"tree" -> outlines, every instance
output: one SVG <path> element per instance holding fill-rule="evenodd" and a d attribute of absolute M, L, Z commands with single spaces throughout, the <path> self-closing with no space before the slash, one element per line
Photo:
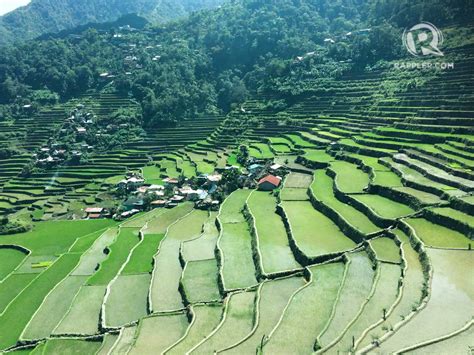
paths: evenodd
<path fill-rule="evenodd" d="M 245 145 L 241 145 L 237 154 L 237 162 L 242 165 L 244 165 L 246 164 L 249 157 L 249 150 L 247 146 Z"/>
<path fill-rule="evenodd" d="M 225 187 L 225 192 L 228 194 L 236 190 L 240 187 L 239 184 L 240 173 L 238 169 L 228 169 L 224 171 L 222 178 L 222 183 Z"/>
<path fill-rule="evenodd" d="M 74 69 L 75 76 L 76 80 L 75 81 L 75 85 L 78 91 L 78 92 L 82 92 L 90 88 L 91 85 L 93 80 L 93 74 L 91 70 L 88 66 L 84 65 L 82 65 L 75 68 Z"/>

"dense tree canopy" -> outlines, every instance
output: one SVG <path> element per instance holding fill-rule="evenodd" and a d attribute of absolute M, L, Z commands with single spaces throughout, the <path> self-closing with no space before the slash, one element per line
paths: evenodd
<path fill-rule="evenodd" d="M 65 34 L 56 38 L 32 41 L 21 45 L 4 48 L 0 54 L 0 103 L 39 101 L 36 91 L 47 92 L 65 99 L 90 90 L 116 90 L 125 95 L 130 95 L 142 103 L 143 123 L 148 125 L 191 118 L 204 114 L 228 110 L 246 99 L 251 92 L 267 92 L 296 95 L 304 91 L 308 81 L 339 77 L 346 70 L 360 70 L 382 59 L 391 59 L 401 55 L 400 35 L 404 26 L 423 19 L 423 15 L 444 7 L 437 1 L 411 1 L 414 7 L 423 7 L 423 12 L 406 13 L 407 6 L 395 0 L 322 0 L 318 1 L 288 0 L 265 1 L 261 0 L 231 1 L 217 10 L 196 12 L 187 19 L 142 30 L 119 29 L 101 30 L 89 29 L 78 34 Z M 437 11 L 440 23 L 449 24 L 455 13 L 465 19 L 463 0 L 450 0 L 452 8 L 448 11 Z"/>
<path fill-rule="evenodd" d="M 0 44 L 34 38 L 40 35 L 70 29 L 77 26 L 114 21 L 125 15 L 136 13 L 146 17 L 151 21 L 162 22 L 182 17 L 193 11 L 218 6 L 223 0 L 34 0 L 28 6 L 20 8 L 0 18 Z"/>

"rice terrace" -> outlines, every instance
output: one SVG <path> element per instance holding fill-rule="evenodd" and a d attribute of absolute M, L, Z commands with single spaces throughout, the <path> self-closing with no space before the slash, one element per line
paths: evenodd
<path fill-rule="evenodd" d="M 88 0 L 56 2 L 36 1 L 0 17 L 0 194 L 0 354 L 133 354 L 472 354 L 474 347 L 474 21 L 472 1 L 340 0 L 132 1 Z"/>

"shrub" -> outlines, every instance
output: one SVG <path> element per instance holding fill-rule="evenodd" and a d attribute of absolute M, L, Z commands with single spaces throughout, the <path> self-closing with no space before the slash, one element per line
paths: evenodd
<path fill-rule="evenodd" d="M 25 222 L 19 221 L 9 221 L 8 218 L 4 218 L 4 219 L 0 221 L 0 235 L 4 235 L 22 233 L 29 231 L 32 227 L 31 225 Z"/>

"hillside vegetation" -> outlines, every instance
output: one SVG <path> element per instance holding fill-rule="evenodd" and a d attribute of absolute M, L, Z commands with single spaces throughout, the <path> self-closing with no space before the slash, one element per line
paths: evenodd
<path fill-rule="evenodd" d="M 0 45 L 17 41 L 22 41 L 35 38 L 43 34 L 57 32 L 90 23 L 112 22 L 125 15 L 132 14 L 139 14 L 154 22 L 164 22 L 182 17 L 194 11 L 214 7 L 220 4 L 221 0 L 183 0 L 177 1 L 166 0 L 162 1 L 156 0 L 33 0 L 30 4 L 0 17 Z"/>

